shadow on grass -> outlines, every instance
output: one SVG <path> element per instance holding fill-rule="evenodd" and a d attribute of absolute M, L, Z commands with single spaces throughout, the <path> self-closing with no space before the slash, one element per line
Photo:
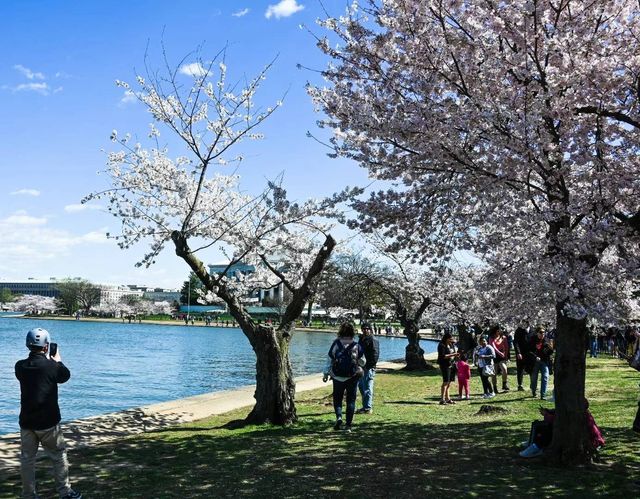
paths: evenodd
<path fill-rule="evenodd" d="M 421 370 L 413 371 L 409 371 L 402 369 L 398 370 L 392 370 L 385 372 L 386 375 L 395 376 L 412 377 L 420 378 L 437 376 L 441 376 L 440 370 L 438 369 Z"/>
<path fill-rule="evenodd" d="M 288 428 L 254 426 L 231 432 L 218 429 L 192 428 L 195 434 L 188 433 L 191 428 L 181 428 L 177 431 L 74 452 L 71 458 L 75 486 L 90 498 L 269 497 L 277 493 L 279 497 L 379 497 L 409 498 L 432 496 L 467 496 L 480 490 L 483 496 L 492 495 L 527 497 L 592 497 L 599 494 L 614 497 L 634 497 L 628 471 L 622 463 L 617 467 L 593 467 L 565 470 L 546 466 L 544 462 L 519 459 L 514 443 L 527 435 L 513 432 L 511 425 L 496 420 L 461 424 L 435 425 L 367 420 L 355 427 L 353 433 L 333 431 L 325 414 L 323 418 L 305 415 L 298 424 Z M 13 497 L 3 493 L 19 493 L 17 488 L 8 488 L 3 485 L 0 489 L 0 497 Z M 50 486 L 41 491 L 44 497 L 54 497 Z M 7 478 L 14 484 L 20 481 L 16 474 Z"/>
<path fill-rule="evenodd" d="M 412 405 L 431 405 L 438 404 L 439 402 L 439 397 L 431 397 L 432 402 L 412 401 L 385 401 L 385 404 Z"/>

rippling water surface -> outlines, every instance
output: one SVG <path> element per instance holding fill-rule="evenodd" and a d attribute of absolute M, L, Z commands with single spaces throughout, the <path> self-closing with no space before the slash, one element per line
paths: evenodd
<path fill-rule="evenodd" d="M 15 378 L 14 367 L 16 361 L 29 355 L 24 343 L 27 330 L 36 327 L 43 327 L 51 333 L 52 341 L 58 343 L 63 361 L 73 373 L 70 381 L 60 387 L 60 402 L 63 420 L 69 420 L 216 391 L 230 389 L 255 383 L 255 356 L 246 338 L 239 329 L 227 328 L 63 321 L 54 321 L 0 318 L 0 434 L 18 430 L 17 419 L 19 411 L 19 384 Z M 292 339 L 291 356 L 295 376 L 321 371 L 333 336 L 325 333 L 296 332 Z M 406 339 L 380 337 L 381 360 L 404 358 Z M 435 342 L 423 341 L 423 348 L 428 352 L 435 351 Z"/>

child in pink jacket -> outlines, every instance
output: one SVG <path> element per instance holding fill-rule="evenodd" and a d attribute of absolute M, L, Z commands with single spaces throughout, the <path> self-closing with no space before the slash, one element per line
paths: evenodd
<path fill-rule="evenodd" d="M 460 359 L 456 363 L 457 375 L 459 391 L 459 397 L 462 401 L 463 397 L 462 394 L 464 388 L 465 395 L 465 399 L 469 400 L 470 398 L 469 392 L 470 368 L 469 364 L 467 362 L 467 358 L 465 354 L 461 354 Z"/>

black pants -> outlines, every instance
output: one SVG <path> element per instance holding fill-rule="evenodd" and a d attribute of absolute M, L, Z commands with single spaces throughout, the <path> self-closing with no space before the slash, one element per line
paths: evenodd
<path fill-rule="evenodd" d="M 551 442 L 553 434 L 553 424 L 543 421 L 537 421 L 532 422 L 530 436 L 529 440 L 529 444 L 534 443 L 540 448 L 546 448 Z"/>
<path fill-rule="evenodd" d="M 355 411 L 357 392 L 357 379 L 355 376 L 345 381 L 341 381 L 333 380 L 333 402 L 335 414 L 337 419 L 342 419 L 342 404 L 345 391 L 346 391 L 346 408 L 347 412 L 346 419 L 346 424 L 351 425 Z"/>
<path fill-rule="evenodd" d="M 634 431 L 639 432 L 640 432 L 640 401 L 638 404 L 638 408 L 633 425 L 633 427 Z"/>
<path fill-rule="evenodd" d="M 484 394 L 488 394 L 493 393 L 493 391 L 491 383 L 489 377 L 484 375 L 483 372 L 482 368 L 478 368 L 478 372 L 483 386 L 483 390 Z"/>
<path fill-rule="evenodd" d="M 516 360 L 517 377 L 517 381 L 518 387 L 523 386 L 523 377 L 525 372 L 526 372 L 524 359 L 520 360 Z"/>

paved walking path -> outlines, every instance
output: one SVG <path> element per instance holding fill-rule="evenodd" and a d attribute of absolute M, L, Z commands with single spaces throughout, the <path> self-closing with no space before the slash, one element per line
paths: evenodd
<path fill-rule="evenodd" d="M 177 400 L 81 419 L 63 424 L 63 430 L 69 448 L 88 446 L 116 440 L 128 436 L 152 431 L 205 418 L 209 416 L 222 414 L 239 408 L 251 406 L 255 403 L 253 396 L 256 385 L 250 385 L 234 390 L 222 391 L 199 395 Z M 0 470 L 18 467 L 20 442 L 19 432 L 0 436 Z M 322 374 L 313 374 L 296 378 L 296 393 L 329 386 L 322 382 Z M 403 368 L 404 363 L 380 362 L 377 369 L 396 370 Z M 38 457 L 44 456 L 41 449 Z M 64 400 L 61 407 L 64 413 Z"/>

